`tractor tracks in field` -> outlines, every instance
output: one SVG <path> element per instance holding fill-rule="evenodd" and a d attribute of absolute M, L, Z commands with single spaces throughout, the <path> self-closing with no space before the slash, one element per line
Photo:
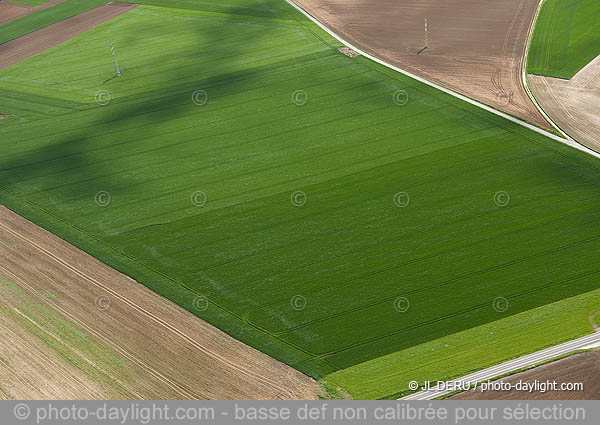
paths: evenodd
<path fill-rule="evenodd" d="M 41 252 L 47 257 L 60 264 L 60 266 L 68 270 L 118 299 L 136 310 L 157 321 L 161 320 L 149 312 L 85 273 L 74 267 L 30 239 L 0 223 L 0 228 L 10 234 L 31 246 L 37 251 Z M 133 355 L 129 353 L 113 342 L 93 329 L 61 307 L 47 300 L 43 300 L 53 308 L 87 330 L 95 336 L 107 343 L 123 355 L 173 389 L 183 397 L 188 398 L 194 398 L 191 392 L 185 390 L 165 376 Z M 5 268 L 0 266 L 0 269 L 9 274 L 19 281 L 19 284 L 25 287 L 39 299 L 43 299 L 36 290 Z"/>
<path fill-rule="evenodd" d="M 74 347 L 53 333 L 9 302 L 0 297 L 0 301 L 5 303 L 15 314 L 31 324 L 59 344 L 64 346 L 77 355 L 78 357 L 116 383 L 130 394 L 139 399 L 142 399 L 141 395 L 122 381 L 90 359 Z M 23 288 L 25 288 L 40 301 L 45 304 L 49 304 L 54 309 L 58 311 L 70 319 L 95 336 L 101 339 L 121 354 L 127 357 L 130 361 L 134 359 L 118 346 L 102 336 L 57 305 L 48 301 L 48 299 L 41 294 L 19 277 L 6 268 L 0 265 L 0 271 L 9 276 Z M 18 334 L 13 334 L 13 338 L 20 338 Z"/>
<path fill-rule="evenodd" d="M 273 388 L 289 398 L 294 398 L 294 394 L 282 385 L 273 380 L 241 366 L 219 354 L 207 348 L 185 333 L 143 307 L 84 272 L 69 263 L 26 236 L 8 227 L 4 223 L 0 223 L 0 228 L 15 237 L 26 243 L 64 268 L 115 298 L 130 308 L 142 314 L 163 328 L 174 334 L 196 349 L 236 371 L 262 384 Z M 84 326 L 95 335 L 112 345 L 128 358 L 158 379 L 172 388 L 183 397 L 193 399 L 198 398 L 192 390 L 174 381 L 146 363 L 119 347 L 71 315 L 66 311 L 52 304 L 52 306 L 79 324 Z"/>

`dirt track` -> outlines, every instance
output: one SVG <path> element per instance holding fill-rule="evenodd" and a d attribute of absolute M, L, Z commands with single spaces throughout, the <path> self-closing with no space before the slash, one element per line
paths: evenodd
<path fill-rule="evenodd" d="M 184 399 L 189 398 L 259 399 L 317 398 L 318 386 L 314 381 L 291 368 L 235 340 L 144 287 L 49 233 L 0 206 L 0 298 L 1 332 L 10 331 L 12 336 L 0 342 L 0 398 L 117 398 Z"/>
<path fill-rule="evenodd" d="M 0 25 L 4 24 L 29 14 L 37 11 L 42 10 L 63 2 L 67 0 L 53 0 L 49 2 L 39 6 L 32 6 L 26 5 L 0 0 Z"/>
<path fill-rule="evenodd" d="M 529 28 L 538 4 L 538 0 L 405 0 L 401 2 L 394 0 L 293 0 L 300 6 L 346 40 L 360 48 L 394 65 L 438 84 L 442 85 L 545 128 L 549 126 L 528 97 L 521 83 L 521 66 Z M 429 47 L 423 51 L 425 17 L 428 21 Z"/>
<path fill-rule="evenodd" d="M 513 390 L 509 391 L 471 391 L 459 394 L 449 399 L 456 400 L 600 400 L 600 350 L 576 355 L 517 374 L 502 380 L 504 382 L 515 384 L 522 380 L 529 383 L 551 381 L 555 381 L 559 384 L 564 383 L 583 383 L 583 391 L 550 391 L 544 392 L 536 391 L 530 392 Z"/>
<path fill-rule="evenodd" d="M 548 115 L 568 134 L 581 143 L 595 150 L 600 152 L 600 56 L 599 56 L 580 71 L 570 80 L 566 80 L 544 76 L 528 75 L 528 81 L 531 89 L 539 103 Z"/>
<path fill-rule="evenodd" d="M 136 5 L 113 2 L 85 12 L 16 39 L 0 45 L 0 70 L 10 66 L 42 52 L 52 47 L 67 41 L 100 25 L 105 22 L 118 16 L 138 6 Z"/>

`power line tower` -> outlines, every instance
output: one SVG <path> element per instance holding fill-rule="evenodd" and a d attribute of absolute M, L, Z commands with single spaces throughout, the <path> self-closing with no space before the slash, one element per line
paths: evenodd
<path fill-rule="evenodd" d="M 109 42 L 111 53 L 113 57 L 115 69 L 116 76 L 119 77 L 122 75 L 121 69 L 120 68 L 118 64 L 115 48 L 112 42 Z"/>
<path fill-rule="evenodd" d="M 424 49 L 428 48 L 428 22 L 426 17 L 425 20 L 425 25 L 424 42 Z"/>

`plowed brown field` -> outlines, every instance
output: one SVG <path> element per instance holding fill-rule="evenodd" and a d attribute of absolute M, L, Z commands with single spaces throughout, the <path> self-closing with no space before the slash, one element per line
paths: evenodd
<path fill-rule="evenodd" d="M 311 379 L 291 368 L 239 342 L 118 272 L 5 208 L 0 206 L 0 335 L 0 398 L 36 399 L 42 398 L 93 399 L 99 398 L 156 399 L 276 399 L 317 398 L 318 385 Z"/>
<path fill-rule="evenodd" d="M 522 63 L 529 29 L 538 5 L 538 0 L 361 0 L 293 0 L 300 6 L 350 43 L 402 69 L 543 127 L 549 126 L 529 98 L 522 85 L 521 74 Z M 428 22 L 428 48 L 423 51 L 425 35 L 425 18 Z"/>
<path fill-rule="evenodd" d="M 55 5 L 63 2 L 67 0 L 53 0 L 49 2 L 39 6 L 32 6 L 26 5 L 0 0 L 0 25 L 4 24 L 29 14 Z"/>
<path fill-rule="evenodd" d="M 600 351 L 579 354 L 514 375 L 502 380 L 513 385 L 521 381 L 532 384 L 537 380 L 539 382 L 556 381 L 558 388 L 563 383 L 571 384 L 578 383 L 583 383 L 583 390 L 574 390 L 570 391 L 564 390 L 542 392 L 537 390 L 532 392 L 515 390 L 505 391 L 490 391 L 482 392 L 478 390 L 465 392 L 450 398 L 459 400 L 600 400 Z"/>
<path fill-rule="evenodd" d="M 0 45 L 0 70 L 40 53 L 52 47 L 67 41 L 100 25 L 105 22 L 118 16 L 136 7 L 136 5 L 114 2 L 107 4 L 56 23 L 24 36 Z"/>
<path fill-rule="evenodd" d="M 537 100 L 545 111 L 557 124 L 563 130 L 579 142 L 600 153 L 600 55 L 598 57 L 576 74 L 571 80 L 567 80 L 543 76 L 528 75 L 529 85 Z"/>

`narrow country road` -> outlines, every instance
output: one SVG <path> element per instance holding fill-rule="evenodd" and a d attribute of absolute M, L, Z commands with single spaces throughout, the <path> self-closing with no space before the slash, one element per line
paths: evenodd
<path fill-rule="evenodd" d="M 454 392 L 455 384 L 464 383 L 472 383 L 486 381 L 494 378 L 520 369 L 526 367 L 535 365 L 569 353 L 578 350 L 600 346 L 600 331 L 597 330 L 595 333 L 561 344 L 527 355 L 511 360 L 452 381 L 449 390 L 438 390 L 434 389 L 421 391 L 402 398 L 401 400 L 431 400 Z"/>
<path fill-rule="evenodd" d="M 334 32 L 291 0 L 284 0 L 289 4 L 333 37 L 346 46 L 363 56 L 377 63 L 427 85 L 435 88 L 454 97 L 462 100 L 470 104 L 487 111 L 535 132 L 556 141 L 572 147 L 588 154 L 596 158 L 600 158 L 600 154 L 570 138 L 566 138 L 557 135 L 517 118 L 461 94 L 413 74 L 390 64 L 367 53 L 348 42 Z"/>

